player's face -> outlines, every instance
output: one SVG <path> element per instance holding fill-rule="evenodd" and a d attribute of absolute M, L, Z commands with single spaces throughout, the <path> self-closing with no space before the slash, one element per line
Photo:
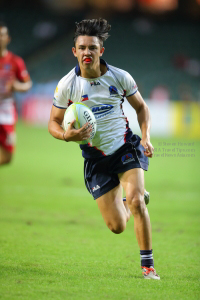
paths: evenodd
<path fill-rule="evenodd" d="M 101 47 L 100 43 L 98 38 L 94 36 L 79 36 L 77 39 L 75 47 L 72 48 L 72 51 L 75 57 L 77 57 L 80 67 L 80 68 L 87 69 L 87 70 L 96 69 L 99 65 L 99 58 L 103 55 L 104 49 L 105 48 Z"/>
<path fill-rule="evenodd" d="M 6 48 L 10 41 L 10 37 L 9 36 L 7 27 L 0 27 L 0 48 L 2 49 Z"/>

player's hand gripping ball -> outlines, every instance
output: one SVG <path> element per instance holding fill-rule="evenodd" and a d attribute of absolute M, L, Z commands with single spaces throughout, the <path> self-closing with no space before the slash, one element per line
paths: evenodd
<path fill-rule="evenodd" d="M 96 129 L 97 125 L 96 124 L 96 120 L 94 115 L 90 109 L 90 108 L 85 105 L 81 103 L 72 103 L 67 109 L 64 116 L 63 125 L 65 131 L 66 131 L 70 123 L 74 120 L 76 120 L 74 123 L 74 127 L 75 129 L 79 129 L 83 126 L 88 122 L 92 127 L 92 130 L 90 134 L 90 138 L 86 140 L 82 141 L 77 141 L 77 143 L 82 144 L 86 144 L 91 142 L 91 141 L 94 137 L 96 133 Z"/>

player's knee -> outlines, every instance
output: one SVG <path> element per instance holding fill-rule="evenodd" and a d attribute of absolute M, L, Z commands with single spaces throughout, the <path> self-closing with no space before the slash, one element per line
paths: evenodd
<path fill-rule="evenodd" d="M 135 214 L 143 214 L 145 210 L 145 208 L 144 195 L 139 192 L 129 196 L 128 201 L 129 206 L 132 213 Z"/>
<path fill-rule="evenodd" d="M 125 229 L 126 227 L 126 221 L 122 221 L 118 223 L 116 223 L 108 222 L 107 225 L 108 227 L 113 233 L 118 234 L 122 233 Z"/>

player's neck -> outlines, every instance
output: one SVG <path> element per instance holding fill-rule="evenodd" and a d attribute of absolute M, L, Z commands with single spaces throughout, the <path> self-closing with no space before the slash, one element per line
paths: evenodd
<path fill-rule="evenodd" d="M 0 47 L 0 57 L 5 57 L 7 55 L 8 51 L 7 49 L 1 49 Z"/>
<path fill-rule="evenodd" d="M 93 69 L 89 70 L 81 69 L 81 77 L 86 78 L 97 78 L 101 76 L 101 72 L 100 68 L 96 69 Z"/>
<path fill-rule="evenodd" d="M 87 70 L 85 69 L 81 69 L 81 77 L 86 78 L 97 78 L 105 74 L 107 70 L 107 67 L 101 64 L 99 64 L 96 69 Z"/>

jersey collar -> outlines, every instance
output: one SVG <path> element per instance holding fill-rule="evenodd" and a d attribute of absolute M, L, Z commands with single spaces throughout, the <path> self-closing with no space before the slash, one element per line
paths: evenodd
<path fill-rule="evenodd" d="M 77 76 L 80 76 L 80 67 L 78 63 L 75 68 L 75 72 Z M 109 70 L 109 66 L 106 61 L 105 61 L 102 59 L 100 59 L 100 64 L 106 65 L 107 69 L 108 70 Z"/>

